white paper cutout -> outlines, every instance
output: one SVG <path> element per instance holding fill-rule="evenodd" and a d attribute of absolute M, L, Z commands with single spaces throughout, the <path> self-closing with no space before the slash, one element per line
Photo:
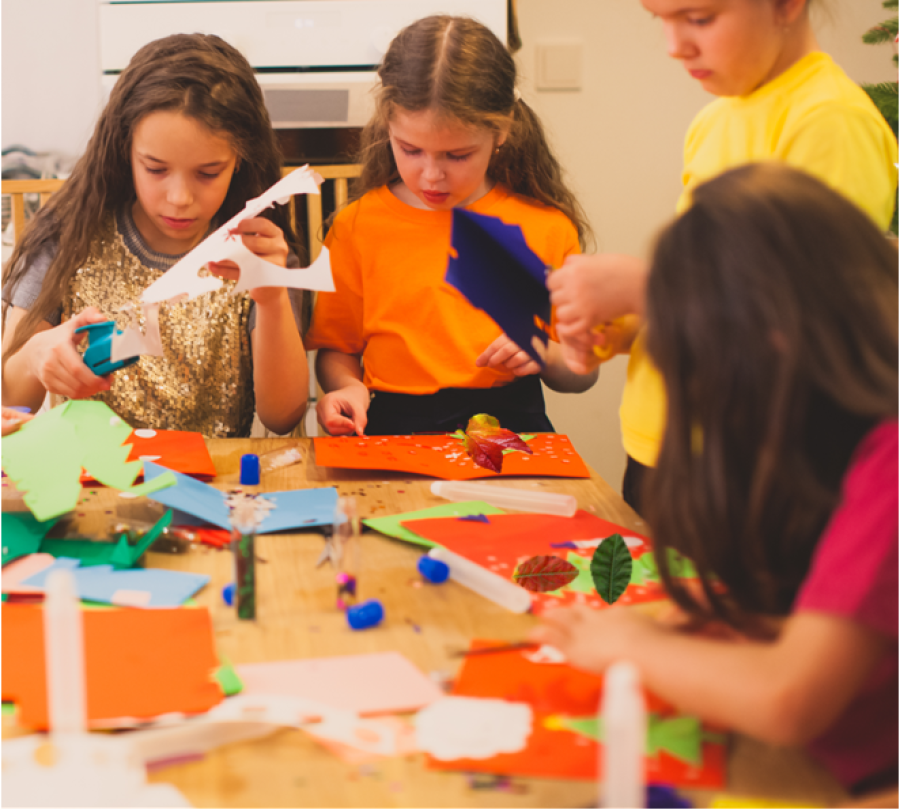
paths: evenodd
<path fill-rule="evenodd" d="M 533 715 L 531 705 L 501 700 L 450 696 L 437 701 L 419 712 L 415 717 L 417 743 L 420 749 L 440 760 L 453 760 L 462 758 L 486 759 L 501 753 L 511 753 L 523 750 L 532 729 Z"/>
<path fill-rule="evenodd" d="M 609 537 L 604 538 L 598 538 L 586 540 L 580 540 L 570 541 L 577 549 L 589 549 L 599 547 L 603 541 L 609 539 Z M 629 548 L 635 548 L 643 545 L 643 541 L 639 538 L 631 536 L 623 536 L 623 540 Z"/>
<path fill-rule="evenodd" d="M 563 653 L 556 648 L 550 645 L 541 645 L 537 650 L 527 651 L 523 651 L 522 654 L 526 659 L 536 664 L 565 664 L 567 660 Z"/>
<path fill-rule="evenodd" d="M 139 326 L 135 309 L 131 304 L 127 304 L 119 310 L 127 313 L 131 322 L 121 333 L 115 332 L 112 338 L 110 362 L 116 362 L 138 356 L 162 356 L 163 352 L 159 326 L 159 304 L 146 304 L 141 306 L 145 317 L 145 327 L 143 333 Z"/>
<path fill-rule="evenodd" d="M 263 260 L 241 246 L 247 255 L 246 263 L 242 263 L 240 277 L 232 292 L 235 293 L 259 287 L 288 287 L 319 291 L 334 292 L 335 288 L 331 271 L 329 250 L 323 245 L 319 257 L 307 268 L 301 270 L 295 269 L 287 269 Z"/>
<path fill-rule="evenodd" d="M 258 280 L 264 272 L 273 268 L 284 274 L 286 270 L 261 259 L 244 247 L 239 234 L 232 233 L 241 221 L 255 216 L 276 203 L 284 204 L 295 194 L 318 194 L 322 178 L 307 165 L 294 171 L 276 183 L 260 196 L 247 202 L 245 208 L 220 227 L 179 261 L 160 278 L 143 291 L 142 300 L 146 303 L 159 303 L 185 294 L 189 300 L 201 294 L 219 289 L 223 282 L 215 276 L 200 277 L 198 273 L 208 262 L 232 260 L 241 268 L 240 280 L 244 283 L 241 289 L 263 286 Z M 290 284 L 278 284 L 301 289 L 322 289 L 305 286 L 306 274 L 296 270 L 289 273 Z"/>

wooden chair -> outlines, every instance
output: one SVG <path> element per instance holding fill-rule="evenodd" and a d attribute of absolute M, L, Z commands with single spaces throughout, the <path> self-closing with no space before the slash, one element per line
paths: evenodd
<path fill-rule="evenodd" d="M 54 192 L 60 188 L 65 181 L 61 179 L 42 179 L 32 180 L 3 180 L 0 184 L 0 193 L 10 196 L 10 210 L 13 227 L 14 240 L 18 241 L 26 225 L 25 194 L 39 194 L 39 208 L 43 206 Z"/>

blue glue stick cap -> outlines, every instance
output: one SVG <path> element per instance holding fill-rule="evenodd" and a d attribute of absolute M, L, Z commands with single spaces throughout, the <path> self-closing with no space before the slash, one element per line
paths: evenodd
<path fill-rule="evenodd" d="M 444 582 L 449 578 L 450 570 L 448 565 L 444 562 L 425 555 L 419 559 L 417 566 L 418 570 L 426 580 L 435 584 L 440 584 Z"/>
<path fill-rule="evenodd" d="M 383 620 L 384 616 L 384 608 L 378 599 L 372 599 L 350 607 L 346 610 L 346 615 L 349 626 L 355 630 L 360 630 L 375 626 Z"/>
<path fill-rule="evenodd" d="M 260 466 L 259 457 L 255 454 L 244 454 L 241 459 L 240 484 L 246 486 L 251 486 L 258 485 L 260 481 Z"/>
<path fill-rule="evenodd" d="M 230 583 L 223 588 L 222 593 L 223 600 L 228 607 L 232 606 L 234 602 L 235 588 L 235 583 Z"/>
<path fill-rule="evenodd" d="M 693 806 L 690 800 L 678 793 L 675 789 L 668 785 L 662 784 L 651 784 L 647 786 L 647 808 L 692 808 Z"/>

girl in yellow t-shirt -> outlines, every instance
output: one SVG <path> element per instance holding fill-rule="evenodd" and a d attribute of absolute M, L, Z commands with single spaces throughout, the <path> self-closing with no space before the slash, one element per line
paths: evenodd
<path fill-rule="evenodd" d="M 698 114 L 685 137 L 683 191 L 677 206 L 679 213 L 690 206 L 690 193 L 696 185 L 732 167 L 763 160 L 776 160 L 813 174 L 865 210 L 882 230 L 888 227 L 893 211 L 897 185 L 897 140 L 869 97 L 818 47 L 809 19 L 808 0 L 641 0 L 647 10 L 662 20 L 669 52 L 704 89 L 718 97 Z M 638 258 L 607 254 L 572 258 L 548 279 L 557 318 L 557 329 L 570 369 L 584 373 L 600 361 L 593 347 L 607 340 L 593 329 L 627 313 L 642 315 L 647 264 Z M 640 493 L 647 468 L 655 465 L 665 423 L 666 404 L 662 381 L 645 354 L 642 330 L 633 342 L 620 415 L 628 462 L 622 492 L 628 502 L 641 512 Z"/>
<path fill-rule="evenodd" d="M 596 369 L 578 375 L 565 367 L 558 343 L 551 341 L 543 369 L 505 335 L 494 321 L 443 280 L 450 252 L 452 209 L 458 206 L 520 226 L 529 245 L 547 266 L 558 267 L 579 249 L 590 230 L 532 111 L 516 94 L 516 66 L 508 50 L 489 29 L 472 19 L 435 15 L 418 21 L 401 31 L 389 47 L 378 73 L 381 79 L 375 114 L 362 133 L 362 176 L 354 188 L 355 200 L 337 215 L 326 239 L 337 291 L 319 294 L 306 346 L 318 349 L 317 374 L 325 394 L 318 406 L 319 421 L 331 435 L 453 431 L 479 412 L 489 413 L 515 432 L 553 431 L 545 412 L 541 382 L 558 391 L 579 392 L 596 380 Z"/>

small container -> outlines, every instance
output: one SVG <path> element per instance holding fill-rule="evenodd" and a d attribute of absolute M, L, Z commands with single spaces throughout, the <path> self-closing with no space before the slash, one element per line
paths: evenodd
<path fill-rule="evenodd" d="M 574 496 L 536 490 L 528 490 L 516 488 L 495 486 L 491 484 L 457 481 L 437 481 L 432 484 L 431 489 L 433 494 L 454 502 L 474 500 L 484 501 L 498 508 L 571 517 L 575 515 L 577 508 L 577 500 Z"/>
<path fill-rule="evenodd" d="M 446 581 L 450 575 L 450 568 L 446 563 L 425 555 L 418 560 L 417 567 L 424 578 L 428 581 L 435 584 L 440 584 Z"/>
<path fill-rule="evenodd" d="M 360 630 L 369 628 L 377 625 L 384 619 L 384 610 L 380 601 L 376 599 L 372 599 L 361 603 L 348 607 L 346 611 L 346 615 L 349 626 L 355 630 Z"/>
<path fill-rule="evenodd" d="M 224 587 L 222 591 L 222 596 L 223 600 L 227 606 L 231 607 L 234 603 L 235 583 L 230 583 Z"/>
<path fill-rule="evenodd" d="M 241 456 L 240 484 L 243 486 L 257 486 L 260 482 L 260 462 L 259 457 L 255 454 L 245 454 Z"/>

